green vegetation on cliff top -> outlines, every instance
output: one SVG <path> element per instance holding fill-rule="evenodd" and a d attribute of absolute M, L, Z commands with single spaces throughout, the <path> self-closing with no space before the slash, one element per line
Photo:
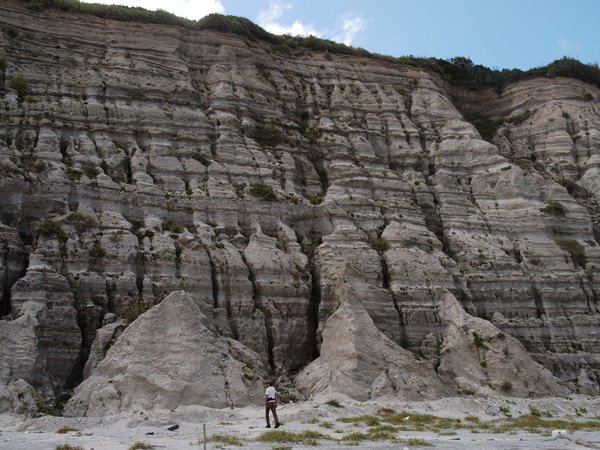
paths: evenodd
<path fill-rule="evenodd" d="M 305 37 L 272 34 L 245 18 L 215 14 L 210 14 L 197 21 L 182 18 L 163 10 L 151 11 L 138 7 L 82 3 L 78 0 L 19 0 L 26 3 L 27 8 L 38 11 L 47 8 L 56 8 L 66 11 L 91 14 L 103 18 L 121 21 L 132 21 L 180 26 L 192 30 L 213 30 L 232 33 L 245 37 L 251 42 L 263 41 L 272 44 L 273 50 L 290 56 L 303 50 L 322 51 L 332 54 L 344 54 L 374 58 L 396 64 L 403 64 L 422 68 L 439 74 L 450 83 L 458 85 L 492 87 L 500 91 L 509 83 L 523 79 L 537 77 L 567 77 L 574 78 L 600 86 L 600 70 L 597 64 L 585 64 L 575 59 L 564 57 L 545 66 L 523 71 L 519 69 L 490 69 L 481 65 L 474 64 L 469 58 L 458 57 L 447 60 L 409 56 L 395 57 L 371 53 L 366 50 L 311 36 Z"/>

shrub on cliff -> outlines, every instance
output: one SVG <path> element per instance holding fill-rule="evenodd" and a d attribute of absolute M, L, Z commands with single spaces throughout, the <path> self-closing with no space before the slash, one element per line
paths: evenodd
<path fill-rule="evenodd" d="M 250 189 L 250 194 L 260 198 L 266 201 L 276 201 L 277 199 L 276 195 L 272 187 L 263 183 L 257 182 L 251 184 Z"/>
<path fill-rule="evenodd" d="M 558 239 L 554 242 L 565 251 L 570 254 L 572 261 L 575 266 L 579 266 L 584 269 L 586 268 L 586 257 L 584 248 L 578 241 L 571 239 Z"/>
<path fill-rule="evenodd" d="M 274 147 L 286 141 L 285 136 L 283 132 L 276 126 L 271 124 L 265 125 L 259 124 L 255 128 L 252 138 L 262 147 Z"/>
<path fill-rule="evenodd" d="M 16 91 L 19 98 L 23 99 L 29 90 L 29 86 L 28 82 L 24 77 L 20 76 L 15 76 L 9 80 L 7 86 L 11 89 Z"/>

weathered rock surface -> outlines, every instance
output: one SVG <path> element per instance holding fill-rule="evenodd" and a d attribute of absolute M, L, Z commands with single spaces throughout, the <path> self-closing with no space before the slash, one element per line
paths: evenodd
<path fill-rule="evenodd" d="M 599 221 L 600 90 L 576 79 L 533 78 L 508 85 L 502 92 L 451 86 L 431 72 L 366 57 L 332 54 L 306 49 L 291 54 L 266 42 L 251 42 L 237 35 L 214 31 L 193 31 L 165 25 L 118 22 L 51 9 L 35 12 L 16 0 L 0 3 L 0 55 L 7 61 L 0 75 L 0 282 L 2 410 L 21 404 L 17 382 L 48 398 L 63 398 L 87 376 L 77 394 L 82 406 L 70 406 L 70 413 L 101 414 L 133 406 L 129 391 L 139 388 L 139 404 L 183 402 L 174 386 L 156 395 L 126 378 L 132 367 L 114 359 L 118 347 L 128 359 L 124 336 L 164 324 L 157 311 L 172 311 L 161 303 L 170 293 L 184 291 L 194 307 L 186 327 L 201 331 L 202 343 L 187 335 L 189 347 L 223 348 L 223 339 L 255 356 L 256 375 L 289 376 L 303 369 L 302 382 L 311 391 L 345 389 L 338 379 L 305 375 L 312 364 L 331 374 L 352 363 L 338 359 L 336 331 L 346 323 L 364 323 L 368 334 L 353 326 L 344 331 L 348 347 L 386 355 L 376 367 L 347 378 L 352 389 L 378 395 L 430 396 L 437 391 L 407 384 L 411 370 L 444 384 L 436 395 L 461 392 L 485 395 L 492 390 L 520 394 L 600 393 Z M 491 143 L 484 141 L 469 120 L 486 117 L 506 118 Z M 148 310 L 119 337 L 114 325 L 103 328 L 108 313 L 129 322 Z M 196 396 L 193 401 L 222 406 L 252 400 L 240 395 L 234 400 Z M 218 370 L 202 373 L 213 386 L 234 380 Z M 360 274 L 340 287 L 340 261 Z M 105 385 L 115 372 L 127 383 L 119 388 Z M 21 92 L 8 86 L 17 75 L 27 81 Z M 360 368 L 369 358 L 353 350 Z M 167 375 L 156 382 L 171 385 Z"/>
<path fill-rule="evenodd" d="M 138 317 L 120 336 L 91 374 L 77 389 L 65 409 L 66 415 L 99 416 L 138 409 L 173 409 L 179 406 L 194 405 L 204 405 L 217 408 L 240 406 L 260 402 L 264 395 L 262 381 L 256 373 L 266 373 L 257 355 L 237 342 L 225 339 L 214 332 L 213 325 L 202 313 L 192 297 L 180 291 L 172 293 L 154 308 Z"/>

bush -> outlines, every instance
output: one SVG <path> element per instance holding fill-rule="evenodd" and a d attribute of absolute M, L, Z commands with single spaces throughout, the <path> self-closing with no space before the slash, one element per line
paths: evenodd
<path fill-rule="evenodd" d="M 375 239 L 372 244 L 373 248 L 380 253 L 381 253 L 390 249 L 392 247 L 391 246 L 388 241 L 384 238 L 382 237 L 378 237 L 380 238 Z"/>
<path fill-rule="evenodd" d="M 555 242 L 559 247 L 565 251 L 570 254 L 572 261 L 575 266 L 579 266 L 584 269 L 586 268 L 586 257 L 584 247 L 580 243 L 575 240 L 569 239 L 557 239 Z"/>
<path fill-rule="evenodd" d="M 559 184 L 566 188 L 569 194 L 574 197 L 585 196 L 587 191 L 582 186 L 571 180 L 564 178 L 556 180 Z"/>
<path fill-rule="evenodd" d="M 284 134 L 279 128 L 271 124 L 266 125 L 256 125 L 252 138 L 262 147 L 274 147 L 285 142 L 286 139 Z"/>
<path fill-rule="evenodd" d="M 197 152 L 191 157 L 196 160 L 206 167 L 212 163 L 202 154 L 198 152 Z"/>
<path fill-rule="evenodd" d="M 250 190 L 250 194 L 260 198 L 265 201 L 276 201 L 277 199 L 274 189 L 270 186 L 263 183 L 257 182 L 255 183 L 251 183 Z"/>
<path fill-rule="evenodd" d="M 172 234 L 179 234 L 183 233 L 184 229 L 182 225 L 177 222 L 167 222 L 165 226 L 166 229 Z"/>
<path fill-rule="evenodd" d="M 15 76 L 9 80 L 7 86 L 11 89 L 16 90 L 19 99 L 23 99 L 29 91 L 29 86 L 28 82 L 24 77 L 20 76 Z"/>
<path fill-rule="evenodd" d="M 310 203 L 314 205 L 322 203 L 323 199 L 324 201 L 324 197 L 323 193 L 319 193 L 317 194 L 305 194 L 305 196 L 310 202 Z"/>
<path fill-rule="evenodd" d="M 541 212 L 552 215 L 558 217 L 564 217 L 565 215 L 565 209 L 563 205 L 559 202 L 554 200 L 551 200 L 546 202 L 546 206 L 545 207 L 540 209 Z"/>
<path fill-rule="evenodd" d="M 58 235 L 62 234 L 62 229 L 61 224 L 57 222 L 50 219 L 44 219 L 38 226 L 36 231 L 38 235 L 45 236 Z"/>
<path fill-rule="evenodd" d="M 480 134 L 482 139 L 491 143 L 498 130 L 503 123 L 503 119 L 482 118 L 471 123 L 473 124 Z"/>
<path fill-rule="evenodd" d="M 90 248 L 89 254 L 91 257 L 99 259 L 104 257 L 106 254 L 105 250 L 101 247 L 101 244 L 97 241 L 96 241 L 93 246 L 91 250 Z"/>

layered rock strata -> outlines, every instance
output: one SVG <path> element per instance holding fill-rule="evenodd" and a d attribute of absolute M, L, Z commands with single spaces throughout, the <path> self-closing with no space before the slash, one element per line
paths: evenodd
<path fill-rule="evenodd" d="M 503 92 L 452 87 L 431 72 L 365 57 L 331 54 L 304 49 L 289 53 L 269 44 L 218 31 L 192 31 L 172 26 L 118 22 L 55 10 L 31 11 L 17 0 L 0 4 L 0 46 L 4 64 L 0 118 L 1 314 L 2 357 L 0 407 L 14 410 L 25 383 L 41 395 L 59 394 L 80 384 L 90 355 L 85 384 L 75 394 L 84 404 L 75 413 L 91 412 L 89 403 L 104 387 L 97 383 L 115 371 L 115 354 L 94 343 L 100 338 L 124 352 L 126 335 L 165 326 L 163 299 L 180 290 L 194 307 L 181 330 L 200 330 L 212 348 L 223 348 L 223 338 L 257 357 L 253 365 L 272 375 L 292 374 L 317 364 L 323 374 L 302 375 L 300 384 L 310 393 L 341 388 L 339 378 L 323 376 L 346 364 L 338 350 L 340 326 L 348 339 L 357 339 L 356 352 L 391 353 L 353 382 L 361 390 L 419 397 L 417 386 L 402 387 L 398 369 L 426 370 L 431 381 L 426 397 L 464 392 L 484 395 L 491 390 L 517 394 L 599 393 L 600 367 L 598 285 L 598 218 L 600 131 L 599 88 L 573 79 L 532 79 L 508 85 Z M 469 120 L 485 115 L 505 119 L 491 143 L 484 141 Z M 356 272 L 350 303 L 339 288 L 340 265 Z M 255 401 L 251 397 L 213 401 L 199 395 L 193 401 L 218 406 Z M 235 381 L 218 371 L 203 373 L 207 380 L 244 384 L 242 371 Z M 126 408 L 113 386 L 110 406 L 94 415 Z M 108 314 L 133 322 L 120 337 Z M 361 336 L 361 327 L 343 328 L 348 320 L 368 326 L 368 336 Z M 161 400 L 170 405 L 182 398 L 168 391 Z M 145 406 L 159 401 L 147 390 Z M 166 378 L 174 366 L 160 361 Z M 457 358 L 470 361 L 462 369 Z"/>

